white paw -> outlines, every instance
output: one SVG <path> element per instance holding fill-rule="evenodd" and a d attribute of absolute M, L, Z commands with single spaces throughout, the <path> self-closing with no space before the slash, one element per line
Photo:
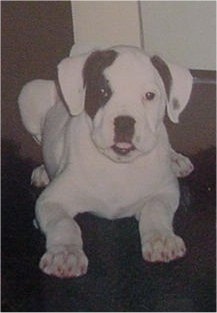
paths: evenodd
<path fill-rule="evenodd" d="M 180 258 L 184 256 L 186 252 L 186 249 L 184 241 L 178 236 L 174 234 L 161 235 L 156 233 L 151 236 L 146 239 L 148 240 L 143 241 L 142 252 L 143 253 L 143 257 L 146 261 L 153 262 L 169 262 L 178 258 Z"/>
<path fill-rule="evenodd" d="M 81 248 L 71 245 L 73 246 L 54 246 L 47 251 L 42 257 L 40 261 L 39 266 L 42 271 L 48 275 L 55 276 L 59 278 L 69 278 L 81 276 L 86 274 L 88 266 L 88 260 L 85 254 Z"/>
<path fill-rule="evenodd" d="M 43 164 L 42 165 L 35 168 L 32 173 L 31 180 L 31 184 L 38 188 L 47 186 L 49 183 L 49 179 L 47 173 Z"/>
<path fill-rule="evenodd" d="M 172 164 L 172 169 L 176 176 L 177 177 L 184 177 L 189 175 L 194 169 L 194 167 L 189 158 L 181 154 L 178 154 L 178 153 L 173 157 L 171 158 Z"/>

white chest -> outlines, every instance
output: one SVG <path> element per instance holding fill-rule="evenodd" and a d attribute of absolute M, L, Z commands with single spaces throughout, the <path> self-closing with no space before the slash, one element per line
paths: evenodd
<path fill-rule="evenodd" d="M 69 166 L 70 178 L 71 182 L 68 182 L 71 186 L 76 185 L 76 190 L 79 190 L 79 197 L 76 198 L 84 208 L 97 214 L 108 218 L 123 217 L 134 215 L 137 210 L 141 209 L 147 198 L 151 196 L 163 187 L 171 177 L 167 163 L 156 151 L 147 156 L 136 158 L 133 163 L 126 164 L 116 163 L 108 159 L 104 156 L 98 153 L 91 154 L 91 150 L 87 150 L 85 155 L 77 152 L 79 151 L 74 152 L 73 158 L 77 162 L 72 162 Z"/>

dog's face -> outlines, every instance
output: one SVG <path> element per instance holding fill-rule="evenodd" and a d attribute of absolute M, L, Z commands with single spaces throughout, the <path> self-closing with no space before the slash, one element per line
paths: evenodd
<path fill-rule="evenodd" d="M 112 50 L 93 52 L 87 60 L 83 69 L 83 73 L 84 85 L 86 89 L 85 102 L 84 108 L 91 121 L 90 123 L 91 131 L 91 138 L 99 150 L 114 161 L 123 162 L 128 162 L 143 153 L 147 153 L 153 149 L 157 141 L 157 129 L 164 115 L 165 99 L 165 92 L 158 75 L 156 75 L 155 70 L 149 58 L 137 53 L 128 50 L 122 53 Z"/>
<path fill-rule="evenodd" d="M 75 96 L 71 90 L 76 87 L 70 87 L 70 78 L 73 74 L 70 69 L 69 62 L 60 64 L 59 71 L 59 75 L 60 85 L 65 99 L 72 114 L 78 114 L 84 111 L 90 128 L 90 135 L 93 142 L 100 152 L 116 162 L 129 162 L 141 155 L 149 153 L 156 145 L 158 141 L 159 132 L 164 116 L 166 104 L 172 102 L 174 114 L 174 120 L 175 122 L 184 105 L 179 103 L 179 99 L 175 96 L 170 100 L 173 81 L 172 74 L 166 63 L 157 57 L 151 59 L 138 49 L 129 47 L 117 47 L 113 49 L 102 51 L 95 51 L 86 57 L 82 57 L 77 61 L 76 66 L 80 60 L 79 80 L 82 85 L 77 85 L 78 102 L 75 110 L 76 101 Z M 73 64 L 76 60 L 70 60 Z M 75 63 L 73 67 L 75 70 Z"/>

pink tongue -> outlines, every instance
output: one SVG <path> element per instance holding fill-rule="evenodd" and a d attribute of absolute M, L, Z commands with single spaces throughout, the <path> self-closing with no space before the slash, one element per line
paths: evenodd
<path fill-rule="evenodd" d="M 132 145 L 131 143 L 123 142 L 118 142 L 117 144 L 116 142 L 116 147 L 118 147 L 120 149 L 129 149 L 133 146 Z"/>

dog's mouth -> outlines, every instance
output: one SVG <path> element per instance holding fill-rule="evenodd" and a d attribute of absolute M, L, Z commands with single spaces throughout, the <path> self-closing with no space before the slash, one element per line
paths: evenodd
<path fill-rule="evenodd" d="M 128 155 L 131 151 L 135 150 L 137 148 L 132 144 L 134 143 L 128 142 L 117 142 L 111 147 L 115 153 L 119 155 L 124 156 Z"/>

